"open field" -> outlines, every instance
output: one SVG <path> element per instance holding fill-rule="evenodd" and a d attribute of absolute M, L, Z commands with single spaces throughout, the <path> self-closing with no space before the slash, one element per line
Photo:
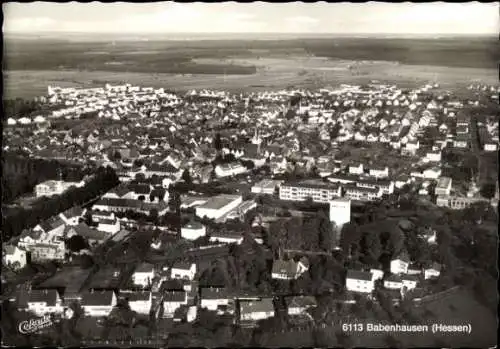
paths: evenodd
<path fill-rule="evenodd" d="M 250 75 L 227 75 L 147 73 L 131 72 L 59 70 L 10 71 L 4 73 L 6 98 L 24 97 L 29 98 L 45 94 L 47 85 L 56 85 L 64 87 L 83 87 L 102 86 L 105 82 L 114 83 L 127 83 L 182 91 L 207 88 L 240 91 L 254 91 L 268 89 L 297 88 L 301 87 L 320 88 L 344 83 L 361 84 L 374 80 L 390 83 L 396 83 L 404 87 L 418 86 L 429 81 L 437 81 L 445 88 L 468 84 L 473 81 L 480 81 L 493 85 L 498 83 L 497 71 L 493 69 L 420 66 L 404 65 L 387 62 L 356 63 L 356 67 L 351 70 L 347 67 L 354 65 L 353 61 L 335 61 L 322 58 L 286 57 L 287 58 L 253 59 L 239 59 L 243 64 L 255 63 L 257 73 Z"/>
<path fill-rule="evenodd" d="M 447 39 L 385 39 L 363 38 L 323 38 L 321 39 L 265 40 L 123 41 L 81 42 L 42 39 L 36 40 L 8 39 L 4 42 L 5 52 L 3 66 L 6 85 L 6 97 L 30 97 L 45 94 L 47 85 L 74 86 L 102 86 L 105 82 L 116 83 L 124 82 L 178 90 L 209 88 L 233 90 L 247 90 L 278 89 L 290 87 L 317 87 L 334 86 L 341 83 L 364 83 L 375 80 L 410 86 L 434 80 L 452 86 L 473 81 L 498 84 L 497 64 L 499 60 L 498 40 L 489 38 Z"/>

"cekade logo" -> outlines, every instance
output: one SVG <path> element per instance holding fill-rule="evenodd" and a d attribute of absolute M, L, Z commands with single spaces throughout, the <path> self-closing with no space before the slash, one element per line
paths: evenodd
<path fill-rule="evenodd" d="M 50 326 L 54 324 L 53 323 L 49 316 L 45 314 L 45 316 L 39 318 L 27 320 L 20 323 L 19 324 L 18 329 L 21 334 L 27 334 L 34 333 L 42 329 Z"/>

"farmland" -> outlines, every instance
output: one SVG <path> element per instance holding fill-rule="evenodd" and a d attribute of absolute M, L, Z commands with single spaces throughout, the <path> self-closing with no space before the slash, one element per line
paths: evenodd
<path fill-rule="evenodd" d="M 409 87 L 429 81 L 438 81 L 444 86 L 453 86 L 478 81 L 493 84 L 498 83 L 496 66 L 498 59 L 497 41 L 482 38 L 462 40 L 454 39 L 428 40 L 322 38 L 324 39 L 281 40 L 134 41 L 102 42 L 78 42 L 55 40 L 6 40 L 4 67 L 7 97 L 32 97 L 46 93 L 46 85 L 85 87 L 124 82 L 183 91 L 191 89 L 213 88 L 237 91 L 246 90 L 279 89 L 291 87 L 322 87 L 344 83 L 365 83 L 371 80 L 394 83 Z"/>

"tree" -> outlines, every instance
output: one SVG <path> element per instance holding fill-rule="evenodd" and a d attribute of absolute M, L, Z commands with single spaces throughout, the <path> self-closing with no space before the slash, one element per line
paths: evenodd
<path fill-rule="evenodd" d="M 322 250 L 327 251 L 331 251 L 334 246 L 334 237 L 333 228 L 332 224 L 328 218 L 325 214 L 323 210 L 320 210 L 317 218 L 319 221 L 319 246 Z"/>
<path fill-rule="evenodd" d="M 145 201 L 145 195 L 140 195 L 138 198 L 139 201 Z"/>
<path fill-rule="evenodd" d="M 192 179 L 190 173 L 188 169 L 185 169 L 182 175 L 182 179 L 188 184 L 192 184 Z"/>
<path fill-rule="evenodd" d="M 217 133 L 214 140 L 214 147 L 217 152 L 220 152 L 222 149 L 222 142 L 220 133 Z"/>
<path fill-rule="evenodd" d="M 488 199 L 492 199 L 495 195 L 496 185 L 492 183 L 485 183 L 481 188 L 480 193 L 484 198 Z"/>
<path fill-rule="evenodd" d="M 68 248 L 73 252 L 78 252 L 89 247 L 88 246 L 86 239 L 79 235 L 73 235 L 67 242 Z"/>

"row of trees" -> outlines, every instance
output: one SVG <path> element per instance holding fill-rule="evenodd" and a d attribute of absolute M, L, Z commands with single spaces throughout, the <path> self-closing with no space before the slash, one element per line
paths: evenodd
<path fill-rule="evenodd" d="M 81 188 L 72 187 L 62 194 L 51 198 L 43 197 L 38 200 L 28 208 L 18 207 L 10 211 L 7 215 L 3 217 L 3 241 L 8 241 L 11 237 L 19 235 L 24 229 L 33 227 L 37 224 L 44 220 L 54 216 L 72 207 L 85 204 L 94 199 L 102 195 L 120 183 L 114 170 L 110 167 L 104 168 L 100 167 L 96 172 L 94 176 Z"/>

